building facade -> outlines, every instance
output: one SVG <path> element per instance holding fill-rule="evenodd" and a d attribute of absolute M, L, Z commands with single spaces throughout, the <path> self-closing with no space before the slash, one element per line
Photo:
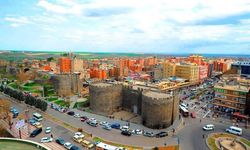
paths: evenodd
<path fill-rule="evenodd" d="M 70 73 L 71 71 L 71 59 L 66 57 L 61 57 L 60 59 L 59 57 L 58 65 L 59 63 L 60 72 L 63 73 Z"/>
<path fill-rule="evenodd" d="M 177 65 L 176 66 L 176 76 L 182 78 L 189 80 L 191 82 L 195 82 L 199 80 L 199 69 L 197 65 L 187 64 L 179 64 Z"/>
<path fill-rule="evenodd" d="M 243 76 L 250 76 L 250 61 L 246 62 L 248 61 L 243 61 L 245 62 L 237 62 L 233 63 L 231 67 L 233 68 L 231 69 L 237 69 L 239 74 L 241 74 Z"/>
<path fill-rule="evenodd" d="M 163 78 L 167 78 L 172 77 L 176 75 L 176 64 L 175 63 L 165 62 L 163 64 Z"/>

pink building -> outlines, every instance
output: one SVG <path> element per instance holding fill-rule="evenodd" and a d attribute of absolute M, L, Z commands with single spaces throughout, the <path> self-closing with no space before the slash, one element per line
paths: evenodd
<path fill-rule="evenodd" d="M 204 65 L 205 66 L 201 65 L 199 67 L 199 80 L 203 80 L 203 79 L 207 78 L 208 71 L 208 67 Z"/>

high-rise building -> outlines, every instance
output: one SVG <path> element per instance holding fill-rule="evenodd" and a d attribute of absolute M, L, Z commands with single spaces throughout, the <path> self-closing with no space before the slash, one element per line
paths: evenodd
<path fill-rule="evenodd" d="M 190 55 L 192 56 L 188 56 L 190 57 L 188 58 L 191 63 L 194 63 L 198 65 L 201 65 L 203 61 L 203 56 L 197 55 Z"/>
<path fill-rule="evenodd" d="M 62 73 L 70 73 L 71 71 L 71 59 L 66 57 L 61 57 L 60 59 L 59 57 L 59 62 L 58 62 L 61 74 Z"/>
<path fill-rule="evenodd" d="M 199 79 L 200 81 L 206 78 L 207 78 L 208 72 L 208 67 L 204 65 L 200 65 L 199 68 Z"/>
<path fill-rule="evenodd" d="M 197 65 L 187 64 L 179 64 L 177 65 L 176 66 L 176 76 L 182 78 L 189 80 L 191 82 L 195 82 L 199 80 L 199 69 Z"/>

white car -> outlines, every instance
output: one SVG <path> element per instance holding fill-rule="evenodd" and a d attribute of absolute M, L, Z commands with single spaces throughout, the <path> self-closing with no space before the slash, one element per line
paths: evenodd
<path fill-rule="evenodd" d="M 65 148 L 69 150 L 70 150 L 70 148 L 74 145 L 69 142 L 66 142 L 64 145 Z"/>
<path fill-rule="evenodd" d="M 128 131 L 129 129 L 129 127 L 127 126 L 123 126 L 119 129 L 122 131 Z"/>
<path fill-rule="evenodd" d="M 206 125 L 203 127 L 203 130 L 207 131 L 214 130 L 214 125 L 210 124 Z"/>
<path fill-rule="evenodd" d="M 74 117 L 79 118 L 81 117 L 80 114 L 75 114 Z"/>
<path fill-rule="evenodd" d="M 101 121 L 99 124 L 102 126 L 108 125 L 108 122 L 104 121 Z"/>
<path fill-rule="evenodd" d="M 142 135 L 143 134 L 142 130 L 138 129 L 134 129 L 136 130 L 132 130 L 132 133 L 138 135 Z"/>
<path fill-rule="evenodd" d="M 84 138 L 84 136 L 81 132 L 77 132 L 73 135 L 80 138 Z"/>
<path fill-rule="evenodd" d="M 53 140 L 53 138 L 49 137 L 44 137 L 41 139 L 41 143 L 46 143 L 54 141 Z"/>
<path fill-rule="evenodd" d="M 45 132 L 46 134 L 51 133 L 51 127 L 47 127 L 45 130 Z"/>

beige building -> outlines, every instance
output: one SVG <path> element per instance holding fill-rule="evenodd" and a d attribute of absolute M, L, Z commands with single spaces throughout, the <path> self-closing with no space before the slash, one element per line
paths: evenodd
<path fill-rule="evenodd" d="M 189 80 L 191 82 L 195 82 L 199 80 L 199 69 L 197 65 L 187 64 L 179 64 L 177 65 L 176 66 L 176 71 L 175 73 L 177 77 L 183 78 Z"/>
<path fill-rule="evenodd" d="M 84 63 L 85 62 L 81 59 L 72 59 L 71 65 L 72 63 L 71 68 L 72 72 L 80 72 L 84 71 L 83 65 Z"/>
<path fill-rule="evenodd" d="M 167 78 L 175 76 L 176 72 L 176 64 L 175 63 L 165 62 L 163 64 L 163 78 Z"/>

